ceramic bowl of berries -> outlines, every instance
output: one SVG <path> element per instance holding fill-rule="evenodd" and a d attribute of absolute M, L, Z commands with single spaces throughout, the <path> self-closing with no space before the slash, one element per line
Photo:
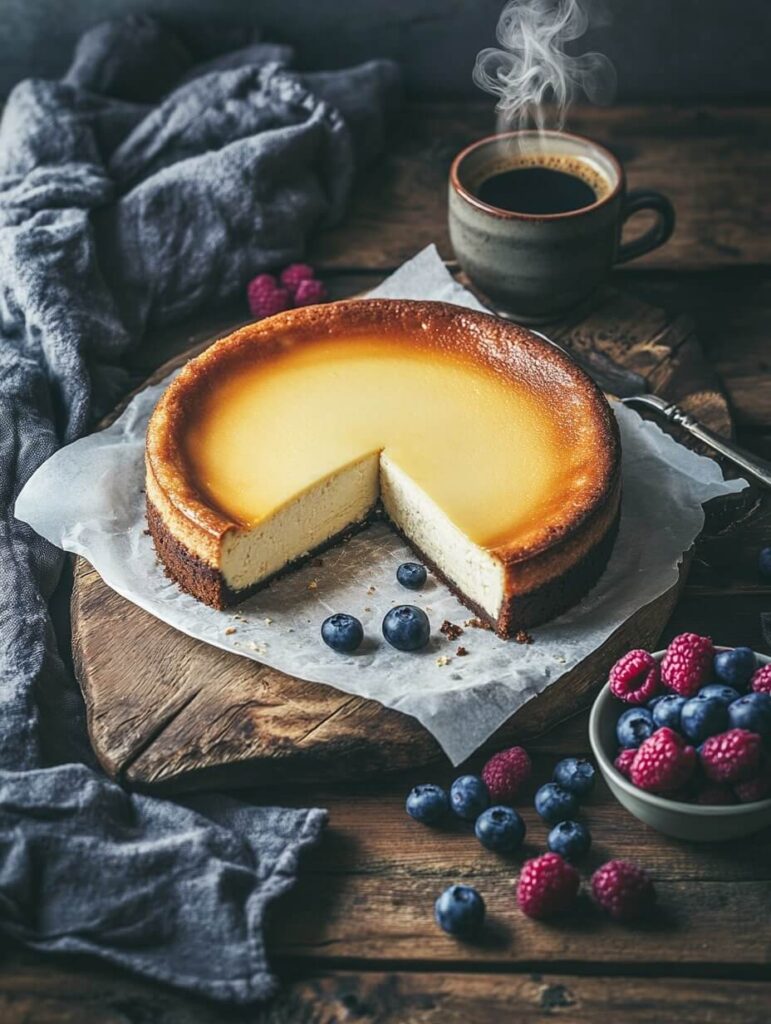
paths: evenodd
<path fill-rule="evenodd" d="M 590 743 L 604 779 L 617 800 L 636 817 L 664 834 L 691 841 L 714 842 L 748 835 L 771 824 L 771 659 L 746 647 L 714 647 L 710 638 L 687 632 L 674 638 L 666 650 L 652 653 L 641 650 L 628 651 L 611 669 L 609 679 L 592 706 L 589 728 Z"/>

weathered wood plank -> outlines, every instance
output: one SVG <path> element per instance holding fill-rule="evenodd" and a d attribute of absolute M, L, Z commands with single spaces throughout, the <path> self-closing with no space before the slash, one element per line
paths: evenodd
<path fill-rule="evenodd" d="M 707 268 L 771 262 L 771 195 L 766 186 L 771 170 L 771 110 L 767 107 L 619 106 L 577 110 L 569 128 L 609 145 L 626 164 L 630 188 L 647 187 L 665 192 L 674 203 L 678 217 L 677 231 L 666 245 L 633 264 L 637 267 Z M 341 226 L 318 235 L 310 249 L 311 258 L 326 268 L 392 268 L 429 242 L 436 242 L 444 258 L 452 256 L 446 225 L 446 192 L 449 163 L 463 146 L 495 130 L 490 101 L 411 104 L 403 111 L 388 154 L 362 175 L 355 188 L 349 215 Z M 644 228 L 645 217 L 629 227 L 630 234 Z"/>

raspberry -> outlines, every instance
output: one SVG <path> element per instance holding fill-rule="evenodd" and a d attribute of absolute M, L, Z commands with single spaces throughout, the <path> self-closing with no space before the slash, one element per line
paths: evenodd
<path fill-rule="evenodd" d="M 760 667 L 752 676 L 750 687 L 752 691 L 759 693 L 765 693 L 771 695 L 771 663 Z"/>
<path fill-rule="evenodd" d="M 702 805 L 727 805 L 734 804 L 736 801 L 733 793 L 728 786 L 715 783 L 709 783 L 700 789 L 696 797 L 696 803 Z"/>
<path fill-rule="evenodd" d="M 301 263 L 293 263 L 284 268 L 281 272 L 280 277 L 281 284 L 289 290 L 293 298 L 301 282 L 315 277 L 315 270 L 309 265 Z"/>
<path fill-rule="evenodd" d="M 595 900 L 612 918 L 619 920 L 631 920 L 641 916 L 650 906 L 655 899 L 655 889 L 649 876 L 643 869 L 628 861 L 620 860 L 611 860 L 596 870 L 591 879 L 592 892 Z"/>
<path fill-rule="evenodd" d="M 771 795 L 771 773 L 761 774 L 747 781 L 739 783 L 733 786 L 733 792 L 738 799 L 740 803 L 747 803 L 762 800 Z"/>
<path fill-rule="evenodd" d="M 615 663 L 609 673 L 610 688 L 614 696 L 628 703 L 637 705 L 645 703 L 653 697 L 659 688 L 660 678 L 660 665 L 648 652 L 639 649 L 630 651 Z"/>
<path fill-rule="evenodd" d="M 290 296 L 288 290 L 278 285 L 273 275 L 265 273 L 258 275 L 249 282 L 247 289 L 247 295 L 249 307 L 252 314 L 256 319 L 261 319 L 283 311 L 290 307 Z"/>
<path fill-rule="evenodd" d="M 514 799 L 522 786 L 530 776 L 532 767 L 530 757 L 522 747 L 516 746 L 497 753 L 490 758 L 483 767 L 481 775 L 488 788 L 493 804 L 508 803 Z"/>
<path fill-rule="evenodd" d="M 294 294 L 294 302 L 295 306 L 301 306 L 314 304 L 323 302 L 326 298 L 326 289 L 323 283 L 316 279 L 305 279 L 300 282 Z"/>
<path fill-rule="evenodd" d="M 618 753 L 613 763 L 615 768 L 626 778 L 630 778 L 631 770 L 631 766 L 637 753 L 637 748 L 623 748 Z"/>
<path fill-rule="evenodd" d="M 641 789 L 651 792 L 661 793 L 677 790 L 690 778 L 696 764 L 696 753 L 693 747 L 686 745 L 685 740 L 671 729 L 667 727 L 661 727 L 639 747 L 631 766 L 630 777 L 632 782 Z"/>
<path fill-rule="evenodd" d="M 523 865 L 517 886 L 517 901 L 520 908 L 527 916 L 534 918 L 543 918 L 569 909 L 575 901 L 579 886 L 579 876 L 576 870 L 557 853 L 546 853 L 536 858 L 527 860 Z"/>
<path fill-rule="evenodd" d="M 713 663 L 714 649 L 711 638 L 691 633 L 683 633 L 672 640 L 661 662 L 661 678 L 665 685 L 670 689 L 684 697 L 691 697 L 709 680 Z"/>
<path fill-rule="evenodd" d="M 704 773 L 711 781 L 717 782 L 736 783 L 746 781 L 756 774 L 759 766 L 761 749 L 761 739 L 757 734 L 739 728 L 718 734 L 707 739 L 701 747 L 699 752 Z"/>

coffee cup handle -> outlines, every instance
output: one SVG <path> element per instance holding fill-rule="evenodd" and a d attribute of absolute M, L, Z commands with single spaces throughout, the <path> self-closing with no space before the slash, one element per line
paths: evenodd
<path fill-rule="evenodd" d="M 669 199 L 654 190 L 640 189 L 628 192 L 625 197 L 622 209 L 622 226 L 635 213 L 642 210 L 652 210 L 656 215 L 656 222 L 640 236 L 628 242 L 620 244 L 615 262 L 618 264 L 627 262 L 649 252 L 665 243 L 672 235 L 675 225 L 675 210 Z"/>

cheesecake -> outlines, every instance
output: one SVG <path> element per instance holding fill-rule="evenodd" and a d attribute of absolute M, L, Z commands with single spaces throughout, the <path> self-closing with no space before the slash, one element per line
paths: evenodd
<path fill-rule="evenodd" d="M 555 617 L 579 600 L 595 583 L 608 561 L 618 526 L 620 502 L 620 445 L 615 419 L 602 392 L 565 354 L 530 332 L 493 316 L 442 303 L 392 300 L 356 300 L 292 310 L 241 328 L 189 362 L 162 395 L 149 422 L 146 450 L 146 493 L 149 530 L 166 573 L 185 591 L 218 610 L 238 602 L 280 574 L 382 515 L 465 605 L 503 637 Z"/>

